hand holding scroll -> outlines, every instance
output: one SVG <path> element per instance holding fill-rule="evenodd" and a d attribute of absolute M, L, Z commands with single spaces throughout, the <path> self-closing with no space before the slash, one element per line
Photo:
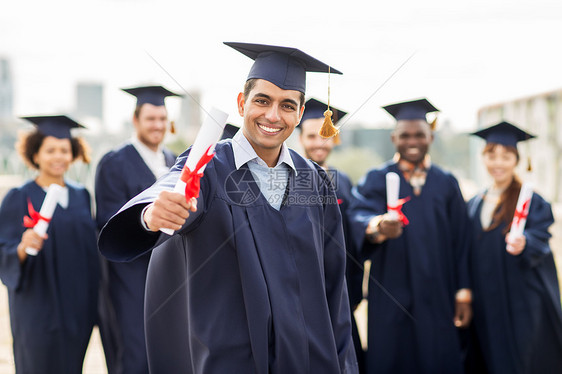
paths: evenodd
<path fill-rule="evenodd" d="M 190 212 L 196 212 L 197 208 L 197 198 L 192 198 L 187 202 L 184 195 L 179 194 L 172 191 L 162 191 L 157 198 L 145 211 L 143 218 L 147 226 L 150 230 L 155 232 L 163 228 L 173 229 L 175 231 L 179 230 L 183 225 L 189 216 Z"/>

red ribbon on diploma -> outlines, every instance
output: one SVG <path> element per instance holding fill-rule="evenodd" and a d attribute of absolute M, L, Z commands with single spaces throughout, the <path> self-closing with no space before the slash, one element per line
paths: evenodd
<path fill-rule="evenodd" d="M 405 226 L 409 224 L 409 221 L 402 211 L 402 207 L 406 202 L 410 200 L 410 199 L 409 195 L 408 197 L 401 199 L 398 200 L 396 206 L 393 206 L 387 205 L 387 210 L 389 211 L 393 211 L 397 212 L 398 216 L 398 220 Z"/>
<path fill-rule="evenodd" d="M 27 228 L 32 228 L 41 220 L 43 220 L 48 223 L 52 220 L 42 216 L 39 212 L 35 211 L 31 202 L 29 198 L 28 199 L 28 210 L 29 218 L 28 216 L 24 216 L 23 221 L 23 225 Z"/>
<path fill-rule="evenodd" d="M 209 154 L 210 146 L 205 153 L 197 163 L 195 168 L 192 172 L 185 164 L 182 170 L 180 177 L 181 180 L 186 183 L 185 192 L 186 202 L 193 197 L 199 197 L 200 185 L 200 180 L 203 175 L 203 173 L 198 172 L 204 165 L 208 164 L 213 157 L 214 157 L 215 153 Z"/>
<path fill-rule="evenodd" d="M 514 214 L 514 218 L 515 222 L 513 222 L 517 225 L 519 225 L 521 220 L 523 219 L 527 219 L 528 215 L 528 209 L 530 202 L 530 198 L 523 203 L 521 210 L 516 210 Z"/>

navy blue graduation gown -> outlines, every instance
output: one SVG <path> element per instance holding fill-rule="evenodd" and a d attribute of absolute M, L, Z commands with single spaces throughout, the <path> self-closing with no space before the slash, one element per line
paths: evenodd
<path fill-rule="evenodd" d="M 411 185 L 405 180 L 396 163 L 388 162 L 380 168 L 370 171 L 353 191 L 354 199 L 350 210 L 353 238 L 372 262 L 369 276 L 367 373 L 462 373 L 462 359 L 459 338 L 453 322 L 455 307 L 455 294 L 458 289 L 468 287 L 468 238 L 466 206 L 455 178 L 434 165 L 429 168 L 425 184 L 419 196 L 414 195 Z M 386 184 L 385 175 L 389 172 L 396 172 L 400 177 L 400 198 L 411 197 L 402 209 L 410 222 L 400 237 L 375 245 L 365 240 L 365 231 L 371 217 L 386 213 Z"/>
<path fill-rule="evenodd" d="M 506 251 L 505 235 L 501 232 L 505 229 L 505 223 L 492 230 L 483 232 L 480 220 L 480 215 L 483 201 L 481 193 L 468 202 L 469 215 L 472 226 L 473 245 L 470 258 L 472 282 L 473 286 L 474 330 L 477 341 L 471 347 L 479 347 L 489 373 L 507 373 L 520 374 L 543 373 L 562 373 L 562 317 L 559 288 L 555 264 L 548 242 L 551 236 L 548 231 L 554 220 L 550 205 L 537 194 L 533 194 L 529 214 L 524 232 L 526 239 L 526 247 L 520 255 L 514 256 Z"/>
<path fill-rule="evenodd" d="M 102 253 L 112 261 L 131 261 L 154 247 L 147 278 L 146 311 L 147 347 L 151 372 L 216 373 L 357 373 L 356 361 L 351 336 L 349 303 L 345 283 L 345 254 L 341 216 L 325 172 L 291 151 L 291 155 L 299 173 L 290 173 L 287 199 L 279 211 L 271 207 L 261 193 L 247 166 L 235 170 L 231 139 L 217 144 L 216 155 L 206 169 L 202 180 L 197 212 L 191 215 L 182 229 L 172 236 L 144 231 L 140 222 L 140 211 L 164 189 L 173 189 L 187 155 L 180 156 L 171 173 L 161 179 L 152 187 L 128 203 L 117 215 L 113 216 L 101 232 L 99 246 Z M 176 333 L 169 334 L 171 327 Z"/>
<path fill-rule="evenodd" d="M 347 258 L 346 259 L 346 279 L 347 283 L 349 300 L 352 312 L 354 311 L 363 298 L 362 291 L 362 287 L 364 271 L 364 265 L 360 254 L 360 250 L 354 243 L 350 230 L 350 224 L 347 212 L 352 200 L 352 183 L 348 176 L 342 172 L 334 168 L 330 168 L 326 171 L 333 183 L 339 206 L 342 217 Z M 352 314 L 352 336 L 360 370 L 360 374 L 364 372 L 364 354 L 357 326 L 355 319 Z"/>
<path fill-rule="evenodd" d="M 118 263 L 102 261 L 103 284 L 100 305 L 102 320 L 100 327 L 109 373 L 148 373 L 144 332 L 143 312 L 146 275 L 150 253 L 130 263 Z M 109 219 L 114 214 L 129 200 L 153 184 L 157 179 L 132 144 L 128 144 L 116 150 L 108 153 L 100 160 L 97 168 L 95 186 L 97 212 L 96 217 L 98 228 L 101 229 Z M 168 168 L 174 164 L 175 157 L 170 151 L 163 149 Z"/>
<path fill-rule="evenodd" d="M 17 247 L 26 228 L 22 224 L 24 216 L 28 214 L 27 204 L 28 198 L 38 212 L 47 193 L 33 180 L 18 188 L 10 190 L 4 199 L 0 208 L 0 277 L 8 289 L 10 317 L 16 373 L 81 373 L 83 361 L 93 327 L 97 317 L 97 300 L 99 280 L 99 267 L 96 243 L 96 226 L 91 214 L 89 193 L 82 186 L 66 181 L 69 193 L 69 206 L 65 209 L 57 205 L 47 232 L 48 238 L 38 256 L 28 256 L 24 263 L 20 264 L 17 254 Z"/>

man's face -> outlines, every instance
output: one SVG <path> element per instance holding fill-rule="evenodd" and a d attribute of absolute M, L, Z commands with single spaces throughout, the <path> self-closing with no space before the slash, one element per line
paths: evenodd
<path fill-rule="evenodd" d="M 167 111 L 165 106 L 157 106 L 147 103 L 146 103 L 141 106 L 138 117 L 134 117 L 133 121 L 137 134 L 139 140 L 150 148 L 155 149 L 162 143 L 165 135 L 167 124 Z"/>
<path fill-rule="evenodd" d="M 285 90 L 280 88 L 266 80 L 258 79 L 254 87 L 246 98 L 242 92 L 238 97 L 238 107 L 239 113 L 244 119 L 243 133 L 258 154 L 260 150 L 267 151 L 279 148 L 282 144 L 291 134 L 299 122 L 304 108 L 300 106 L 301 92 L 294 90 Z"/>
<path fill-rule="evenodd" d="M 420 119 L 416 120 L 399 120 L 392 134 L 392 141 L 400 155 L 401 159 L 408 161 L 415 164 L 419 164 L 423 160 L 429 149 L 429 147 L 433 140 L 433 136 L 430 127 L 426 121 Z"/>
<path fill-rule="evenodd" d="M 314 119 L 306 119 L 300 126 L 301 130 L 300 139 L 301 144 L 303 147 L 306 158 L 308 158 L 319 164 L 320 166 L 324 166 L 328 157 L 331 152 L 334 145 L 333 138 L 326 139 L 321 137 L 319 133 L 325 118 L 316 118 Z"/>

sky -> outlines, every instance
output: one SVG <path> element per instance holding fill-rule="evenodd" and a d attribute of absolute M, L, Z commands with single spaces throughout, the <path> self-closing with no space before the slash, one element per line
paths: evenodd
<path fill-rule="evenodd" d="M 562 88 L 562 4 L 559 0 L 507 1 L 492 0 L 458 1 L 443 0 L 425 1 L 354 1 L 192 1 L 160 0 L 11 1 L 0 0 L 0 57 L 9 58 L 14 79 L 14 115 L 53 114 L 73 111 L 76 81 L 101 83 L 105 85 L 104 115 L 108 126 L 118 126 L 132 115 L 134 99 L 118 89 L 139 84 L 161 84 L 176 92 L 201 91 L 201 106 L 207 110 L 215 106 L 230 114 L 229 122 L 242 123 L 236 111 L 236 95 L 241 90 L 252 61 L 248 58 L 223 45 L 223 41 L 251 42 L 296 47 L 342 71 L 344 76 L 331 75 L 331 104 L 352 114 L 347 121 L 372 126 L 390 125 L 391 119 L 380 107 L 387 104 L 426 96 L 441 111 L 440 120 L 449 120 L 457 130 L 466 131 L 476 128 L 477 110 L 483 106 Z M 307 96 L 327 101 L 328 76 L 324 74 L 308 74 Z M 178 105 L 168 98 L 171 119 L 177 115 Z"/>

